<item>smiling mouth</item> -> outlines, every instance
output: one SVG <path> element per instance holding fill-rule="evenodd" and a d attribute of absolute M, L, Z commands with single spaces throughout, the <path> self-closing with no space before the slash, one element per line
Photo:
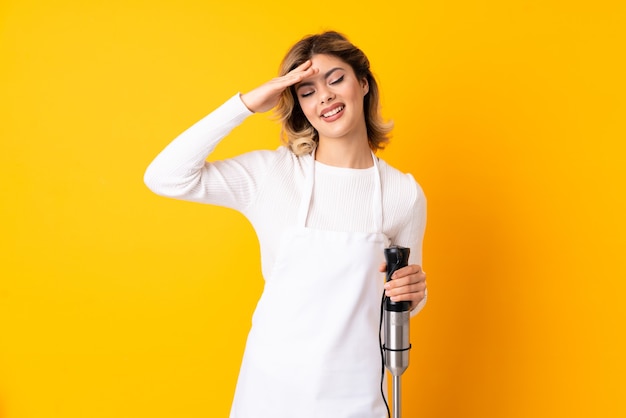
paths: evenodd
<path fill-rule="evenodd" d="M 344 108 L 344 106 L 340 106 L 326 113 L 322 114 L 323 119 L 324 118 L 328 118 L 333 116 L 337 114 L 343 110 Z"/>

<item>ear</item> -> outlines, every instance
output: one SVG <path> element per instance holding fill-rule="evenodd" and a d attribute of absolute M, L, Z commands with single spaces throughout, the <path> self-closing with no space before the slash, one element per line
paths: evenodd
<path fill-rule="evenodd" d="M 363 96 L 367 95 L 367 94 L 369 91 L 369 85 L 368 81 L 366 77 L 364 77 L 361 81 L 361 85 L 363 93 Z"/>

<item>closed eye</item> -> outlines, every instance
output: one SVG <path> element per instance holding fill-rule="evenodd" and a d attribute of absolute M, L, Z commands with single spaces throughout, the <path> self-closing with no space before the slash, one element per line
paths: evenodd
<path fill-rule="evenodd" d="M 344 80 L 344 75 L 342 75 L 342 76 L 335 80 L 329 83 L 331 84 L 331 85 L 340 83 L 341 82 Z"/>

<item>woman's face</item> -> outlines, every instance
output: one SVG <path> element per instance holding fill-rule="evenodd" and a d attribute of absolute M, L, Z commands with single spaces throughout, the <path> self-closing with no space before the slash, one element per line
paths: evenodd
<path fill-rule="evenodd" d="M 339 58 L 331 55 L 317 54 L 312 57 L 312 67 L 320 70 L 296 85 L 295 90 L 300 105 L 307 119 L 318 132 L 320 140 L 327 138 L 343 138 L 362 135 L 367 140 L 367 134 L 363 109 L 364 97 L 369 92 L 369 86 L 366 79 L 358 80 L 351 66 Z"/>

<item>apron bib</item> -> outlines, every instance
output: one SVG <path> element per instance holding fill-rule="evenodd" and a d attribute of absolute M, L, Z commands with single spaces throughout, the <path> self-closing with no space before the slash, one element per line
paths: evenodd
<path fill-rule="evenodd" d="M 382 199 L 380 177 L 376 159 L 372 153 L 377 179 L 373 202 L 377 232 L 369 233 L 326 231 L 307 228 L 306 224 L 314 183 L 314 159 L 306 177 L 306 186 L 300 205 L 297 225 L 284 235 L 271 278 L 266 279 L 264 290 L 254 314 L 231 412 L 231 418 L 381 418 L 388 415 L 380 392 L 381 362 L 379 339 L 380 304 L 384 281 L 377 269 L 384 260 L 383 251 L 389 241 L 382 231 Z"/>

